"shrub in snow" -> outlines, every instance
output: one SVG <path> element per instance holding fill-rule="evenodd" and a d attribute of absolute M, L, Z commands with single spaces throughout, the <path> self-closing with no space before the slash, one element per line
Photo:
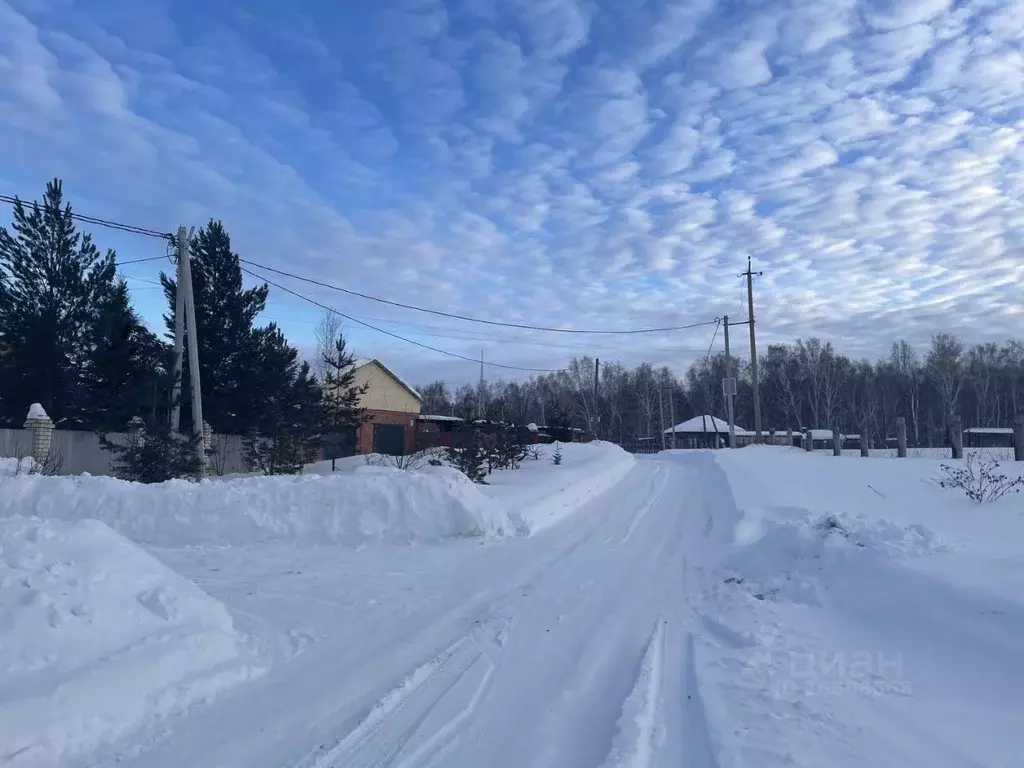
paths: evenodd
<path fill-rule="evenodd" d="M 432 466 L 441 466 L 441 462 L 433 458 L 433 454 L 426 452 L 405 455 L 367 454 L 365 461 L 368 466 L 388 467 L 408 471 L 416 471 L 429 463 Z"/>
<path fill-rule="evenodd" d="M 490 452 L 489 465 L 489 472 L 493 469 L 519 469 L 522 462 L 526 457 L 527 448 L 522 442 L 518 432 L 515 428 L 503 427 L 493 435 L 489 445 Z"/>
<path fill-rule="evenodd" d="M 561 449 L 560 445 L 556 443 L 552 459 L 553 464 L 557 466 L 562 464 L 562 456 Z"/>
<path fill-rule="evenodd" d="M 531 459 L 529 460 L 537 461 L 541 458 L 541 454 L 539 446 L 535 445 L 530 445 L 526 447 L 526 458 Z"/>
<path fill-rule="evenodd" d="M 1008 493 L 1019 493 L 1024 483 L 1024 476 L 1011 479 L 999 471 L 1000 463 L 990 455 L 968 453 L 960 466 L 941 465 L 938 482 L 941 487 L 963 490 L 970 499 L 978 503 L 994 502 Z"/>
<path fill-rule="evenodd" d="M 174 479 L 198 477 L 202 468 L 198 453 L 200 437 L 196 435 L 185 435 L 172 432 L 168 429 L 150 432 L 143 428 L 136 428 L 128 433 L 125 443 L 112 442 L 104 433 L 100 435 L 101 447 L 113 455 L 112 467 L 115 476 L 123 480 L 145 483 L 159 483 Z"/>
<path fill-rule="evenodd" d="M 484 478 L 488 471 L 486 467 L 488 453 L 484 434 L 477 430 L 472 429 L 454 433 L 452 446 L 447 447 L 445 453 L 448 463 L 475 483 L 484 483 Z"/>

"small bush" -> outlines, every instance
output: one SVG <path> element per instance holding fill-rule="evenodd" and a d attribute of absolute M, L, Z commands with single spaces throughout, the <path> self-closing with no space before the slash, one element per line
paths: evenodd
<path fill-rule="evenodd" d="M 445 457 L 450 465 L 464 474 L 473 482 L 482 484 L 487 473 L 488 452 L 486 446 L 485 435 L 476 430 L 471 429 L 463 432 L 456 433 L 453 440 L 453 445 L 445 449 Z"/>
<path fill-rule="evenodd" d="M 125 444 L 111 442 L 104 434 L 100 436 L 101 447 L 113 454 L 112 467 L 115 476 L 123 480 L 144 483 L 157 483 L 179 478 L 193 479 L 200 476 L 203 468 L 198 452 L 201 437 L 175 433 L 168 431 L 147 432 L 144 428 L 130 433 Z"/>
<path fill-rule="evenodd" d="M 535 445 L 530 445 L 526 447 L 526 458 L 531 459 L 529 460 L 537 461 L 541 458 L 541 454 L 539 446 Z"/>
<path fill-rule="evenodd" d="M 422 468 L 425 464 L 429 463 L 436 466 L 442 464 L 438 460 L 436 465 L 432 463 L 437 459 L 431 458 L 428 463 L 429 455 L 424 452 L 415 454 L 401 455 L 371 454 L 366 456 L 365 461 L 367 465 L 374 466 L 389 467 L 407 471 L 414 471 Z"/>
<path fill-rule="evenodd" d="M 995 501 L 1009 493 L 1019 493 L 1024 483 L 1024 476 L 1011 479 L 999 471 L 1000 465 L 996 459 L 984 454 L 979 455 L 968 453 L 960 466 L 941 465 L 938 485 L 943 488 L 961 489 L 971 500 L 981 504 Z"/>
<path fill-rule="evenodd" d="M 552 458 L 552 463 L 557 466 L 562 465 L 562 455 L 560 445 L 556 442 L 554 452 Z"/>

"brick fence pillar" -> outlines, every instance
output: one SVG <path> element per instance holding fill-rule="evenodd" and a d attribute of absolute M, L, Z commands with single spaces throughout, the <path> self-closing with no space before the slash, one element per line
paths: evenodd
<path fill-rule="evenodd" d="M 31 456 L 39 464 L 44 464 L 50 456 L 53 429 L 54 424 L 40 404 L 36 403 L 31 406 L 23 427 L 31 432 Z"/>

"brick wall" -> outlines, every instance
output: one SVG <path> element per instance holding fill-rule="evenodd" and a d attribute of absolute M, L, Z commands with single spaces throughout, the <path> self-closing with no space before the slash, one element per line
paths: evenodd
<path fill-rule="evenodd" d="M 404 437 L 405 454 L 415 453 L 416 424 L 417 418 L 416 414 L 381 410 L 368 410 L 368 415 L 373 416 L 371 420 L 361 425 L 357 433 L 356 450 L 358 454 L 367 454 L 373 452 L 373 423 L 398 424 L 405 426 Z"/>

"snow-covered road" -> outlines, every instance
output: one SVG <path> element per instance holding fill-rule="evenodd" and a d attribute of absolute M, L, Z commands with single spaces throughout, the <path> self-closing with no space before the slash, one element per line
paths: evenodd
<path fill-rule="evenodd" d="M 731 536 L 731 521 L 707 513 L 728 485 L 710 455 L 694 453 L 691 458 L 641 460 L 619 484 L 568 519 L 532 537 L 487 544 L 467 540 L 439 546 L 371 548 L 355 551 L 332 548 L 254 547 L 250 549 L 154 550 L 157 555 L 227 605 L 240 625 L 257 637 L 274 661 L 269 673 L 183 718 L 165 722 L 165 733 L 135 737 L 136 756 L 121 745 L 100 759 L 147 767 L 420 766 L 712 766 L 713 752 L 693 668 L 691 629 L 695 624 L 688 598 L 688 577 L 716 536 Z"/>

